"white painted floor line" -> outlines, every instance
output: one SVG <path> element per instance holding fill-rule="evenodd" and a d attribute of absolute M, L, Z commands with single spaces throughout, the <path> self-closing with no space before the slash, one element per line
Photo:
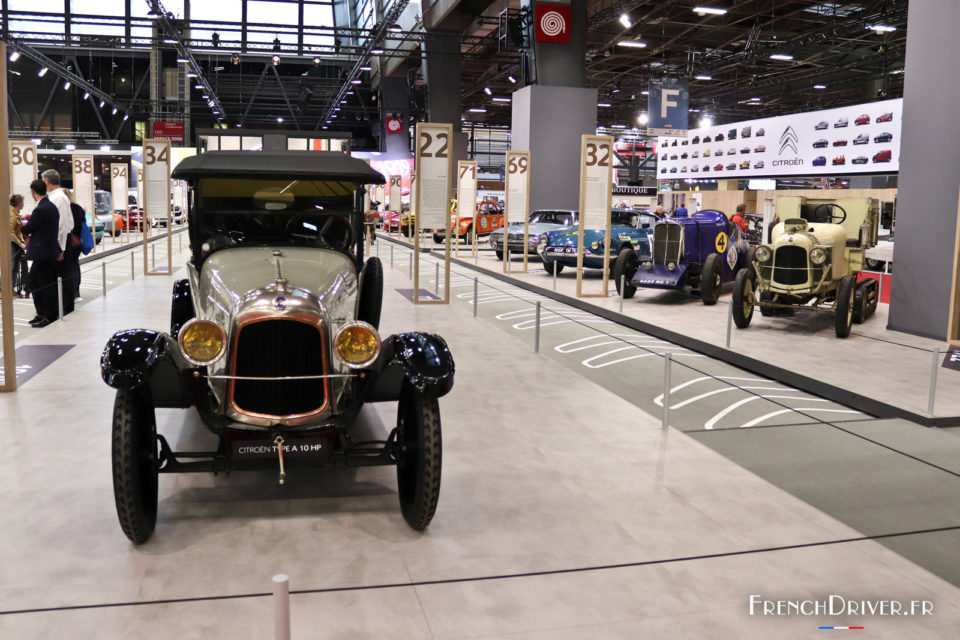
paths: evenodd
<path fill-rule="evenodd" d="M 605 346 L 617 344 L 622 344 L 626 342 L 640 346 L 658 346 L 662 344 L 669 344 L 664 341 L 648 337 L 641 334 L 599 334 L 571 341 L 562 344 L 554 347 L 555 351 L 562 353 L 568 353 Z M 570 348 L 573 345 L 579 345 L 599 339 L 604 341 Z M 606 339 L 611 337 L 623 339 Z"/>
<path fill-rule="evenodd" d="M 741 428 L 747 428 L 752 427 L 770 418 L 787 413 L 806 411 L 825 413 L 856 414 L 862 413 L 854 410 L 832 409 L 828 409 L 816 407 L 799 407 L 794 409 L 784 409 L 769 413 L 741 425 Z"/>
<path fill-rule="evenodd" d="M 728 415 L 740 407 L 754 401 L 762 399 L 758 396 L 750 396 L 730 405 L 716 414 L 704 424 L 704 429 L 713 429 L 719 420 Z"/>
<path fill-rule="evenodd" d="M 601 354 L 584 360 L 581 364 L 592 369 L 598 369 L 632 360 L 650 357 L 663 356 L 664 351 L 653 351 L 617 359 L 598 365 L 591 364 L 591 362 L 609 354 Z M 701 354 L 698 354 L 682 351 L 672 354 L 676 357 L 698 358 L 705 357 Z M 674 348 L 681 349 L 679 346 Z"/>

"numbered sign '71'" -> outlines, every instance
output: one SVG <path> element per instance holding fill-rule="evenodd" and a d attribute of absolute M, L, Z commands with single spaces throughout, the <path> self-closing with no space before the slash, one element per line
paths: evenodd
<path fill-rule="evenodd" d="M 608 279 L 610 259 L 610 235 L 612 188 L 613 136 L 583 135 L 581 145 L 580 196 L 579 202 L 580 214 L 578 242 L 577 273 L 577 295 L 583 297 L 606 297 L 608 292 Z M 582 279 L 584 248 L 583 242 L 584 231 L 588 229 L 603 229 L 603 279 L 602 292 L 586 295 L 582 293 Z M 592 246 L 590 250 L 597 251 Z"/>
<path fill-rule="evenodd" d="M 469 227 L 470 231 L 466 242 L 470 244 L 472 239 L 473 254 L 475 257 L 477 245 L 476 238 L 476 200 L 478 161 L 459 160 L 457 174 L 457 198 L 456 215 L 454 223 L 454 240 L 458 256 L 459 249 L 461 222 L 462 218 L 474 218 Z"/>
<path fill-rule="evenodd" d="M 451 239 L 450 227 L 449 200 L 453 176 L 452 149 L 453 131 L 452 124 L 418 123 L 416 130 L 416 152 L 415 169 L 417 178 L 416 201 L 412 206 L 415 212 L 414 299 L 416 304 L 429 302 L 447 304 L 449 300 L 450 245 Z M 421 229 L 432 229 L 445 232 L 446 240 L 445 248 L 444 297 L 440 300 L 421 300 L 419 285 L 420 258 L 419 243 Z M 435 288 L 439 291 L 439 282 Z"/>
<path fill-rule="evenodd" d="M 171 158 L 170 141 L 161 139 L 145 139 L 143 143 L 143 211 L 144 275 L 168 275 L 172 273 L 172 243 L 171 239 L 172 225 L 170 209 L 171 190 L 170 186 Z M 156 270 L 156 264 L 150 269 L 147 247 L 148 240 L 147 235 L 151 221 L 165 221 L 167 236 L 167 270 Z"/>
<path fill-rule="evenodd" d="M 507 151 L 506 156 L 505 213 L 504 244 L 503 248 L 504 256 L 504 273 L 510 273 L 510 267 L 508 256 L 510 224 L 523 225 L 523 273 L 528 269 L 529 203 L 530 179 L 530 151 Z"/>

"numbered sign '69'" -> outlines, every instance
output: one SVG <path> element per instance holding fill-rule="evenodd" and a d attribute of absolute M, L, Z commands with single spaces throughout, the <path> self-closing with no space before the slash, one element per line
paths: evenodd
<path fill-rule="evenodd" d="M 30 182 L 38 178 L 37 149 L 36 144 L 31 141 L 9 141 L 10 185 L 11 194 L 18 194 L 24 197 L 24 204 L 21 215 L 30 215 L 35 205 L 30 192 Z"/>
<path fill-rule="evenodd" d="M 449 279 L 451 238 L 449 205 L 451 188 L 453 180 L 453 129 L 451 124 L 418 123 L 416 130 L 416 154 L 415 167 L 417 179 L 416 200 L 411 207 L 415 213 L 414 303 L 435 302 L 449 303 Z M 421 229 L 431 229 L 446 236 L 445 250 L 444 297 L 440 300 L 420 300 L 420 261 L 419 245 Z M 439 291 L 439 282 L 435 287 Z"/>
<path fill-rule="evenodd" d="M 507 258 L 511 225 L 515 234 L 519 229 L 521 224 L 523 229 L 523 271 L 527 271 L 529 223 L 530 157 L 530 151 L 509 151 L 506 153 L 505 210 L 504 248 L 504 273 L 510 273 L 510 264 Z"/>
<path fill-rule="evenodd" d="M 172 224 L 170 213 L 171 187 L 170 183 L 171 163 L 171 150 L 169 140 L 157 139 L 145 139 L 143 143 L 143 211 L 144 275 L 169 275 L 172 271 L 172 245 L 171 238 Z M 147 250 L 147 235 L 152 222 L 157 222 L 158 230 L 164 225 L 167 232 L 167 268 L 158 270 L 156 263 L 149 265 L 154 253 Z"/>
<path fill-rule="evenodd" d="M 579 202 L 580 214 L 578 241 L 577 276 L 577 296 L 584 296 L 582 289 L 582 263 L 585 249 L 595 252 L 602 250 L 604 257 L 602 293 L 595 293 L 587 295 L 607 297 L 610 256 L 610 235 L 613 164 L 613 148 L 614 140 L 612 136 L 584 135 L 581 142 L 580 198 Z M 583 246 L 584 229 L 604 229 L 603 246 L 595 248 Z"/>

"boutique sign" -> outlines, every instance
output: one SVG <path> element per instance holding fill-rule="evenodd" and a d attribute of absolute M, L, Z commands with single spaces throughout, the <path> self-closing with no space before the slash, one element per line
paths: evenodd
<path fill-rule="evenodd" d="M 818 175 L 846 175 L 864 173 L 892 173 L 898 171 L 902 113 L 902 98 L 846 107 L 760 119 L 690 130 L 685 138 L 660 138 L 657 148 L 657 177 L 661 179 L 733 179 L 743 177 Z"/>

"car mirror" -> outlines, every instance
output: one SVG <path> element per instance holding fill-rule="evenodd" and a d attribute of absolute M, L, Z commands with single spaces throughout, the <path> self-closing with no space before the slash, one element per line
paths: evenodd
<path fill-rule="evenodd" d="M 258 206 L 266 210 L 274 211 L 287 209 L 294 201 L 294 194 L 279 187 L 269 187 L 257 191 L 253 197 L 254 203 Z"/>

